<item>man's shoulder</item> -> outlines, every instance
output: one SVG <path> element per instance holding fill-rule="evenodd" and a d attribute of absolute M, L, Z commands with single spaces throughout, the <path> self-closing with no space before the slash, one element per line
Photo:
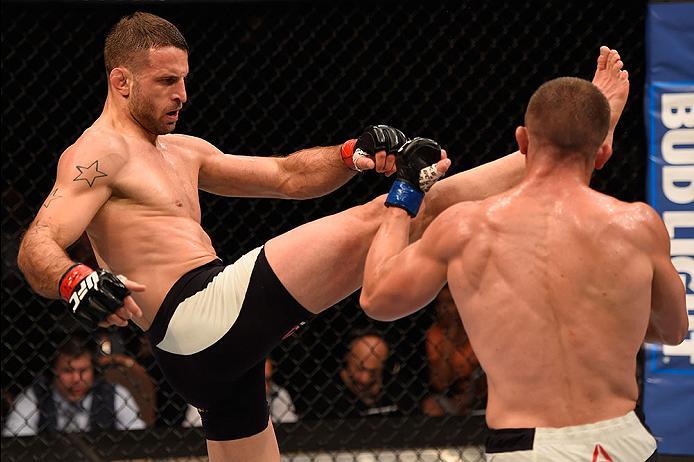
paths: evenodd
<path fill-rule="evenodd" d="M 453 204 L 438 215 L 432 223 L 433 226 L 444 226 L 448 227 L 454 224 L 465 224 L 473 217 L 481 212 L 485 206 L 485 201 L 464 201 Z"/>
<path fill-rule="evenodd" d="M 669 236 L 660 214 L 654 208 L 647 204 L 642 202 L 636 202 L 632 203 L 624 203 L 622 215 L 622 224 L 624 231 L 644 240 L 648 246 L 658 241 L 669 241 Z"/>
<path fill-rule="evenodd" d="M 218 151 L 218 149 L 211 143 L 202 138 L 190 135 L 180 134 L 167 134 L 159 137 L 160 140 L 165 143 L 169 143 L 177 147 L 191 150 L 203 153 L 211 151 Z"/>
<path fill-rule="evenodd" d="M 107 130 L 90 127 L 71 145 L 64 150 L 60 157 L 60 163 L 67 164 L 79 163 L 89 165 L 94 162 L 99 162 L 100 166 L 107 162 L 111 165 L 124 165 L 130 157 L 130 147 L 124 136 L 112 130 Z"/>
<path fill-rule="evenodd" d="M 669 240 L 666 229 L 660 216 L 654 208 L 643 202 L 625 202 L 610 196 L 603 196 L 600 210 L 607 228 L 615 231 L 620 239 L 630 242 L 641 248 L 649 248 L 658 241 L 665 241 Z"/>
<path fill-rule="evenodd" d="M 651 206 L 643 202 L 635 202 L 631 203 L 621 203 L 624 204 L 625 213 L 634 217 L 639 220 L 646 222 L 660 221 L 660 216 L 656 210 Z"/>
<path fill-rule="evenodd" d="M 599 210 L 606 216 L 608 222 L 612 223 L 631 231 L 636 227 L 646 226 L 655 224 L 661 221 L 660 217 L 653 207 L 643 202 L 626 202 L 608 195 L 600 194 Z"/>
<path fill-rule="evenodd" d="M 489 207 L 485 201 L 467 201 L 456 203 L 445 210 L 432 222 L 427 231 L 430 235 L 442 235 L 444 232 L 447 238 L 446 242 L 454 246 L 466 241 L 477 233 L 478 230 L 484 223 L 485 210 Z"/>
<path fill-rule="evenodd" d="M 127 153 L 129 146 L 125 136 L 117 131 L 96 127 L 90 127 L 83 132 L 73 145 L 69 147 L 66 151 L 77 151 L 108 152 L 114 152 Z"/>

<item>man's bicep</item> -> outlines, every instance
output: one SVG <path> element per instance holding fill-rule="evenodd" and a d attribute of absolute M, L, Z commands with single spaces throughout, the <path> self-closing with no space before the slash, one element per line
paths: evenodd
<path fill-rule="evenodd" d="M 420 239 L 406 248 L 399 256 L 402 260 L 393 262 L 393 267 L 400 278 L 399 283 L 403 284 L 421 307 L 433 300 L 447 282 L 448 278 L 448 268 L 462 253 L 470 238 L 472 232 L 471 223 L 475 222 L 479 204 L 475 202 L 464 202 L 453 205 L 436 217 L 425 231 Z"/>
<path fill-rule="evenodd" d="M 50 194 L 42 206 L 31 226 L 28 235 L 32 231 L 40 231 L 49 235 L 58 245 L 64 249 L 68 247 L 77 240 L 84 231 L 93 217 L 96 210 L 90 211 L 89 201 L 82 200 L 57 187 Z"/>
<path fill-rule="evenodd" d="M 678 344 L 686 337 L 688 330 L 688 315 L 686 305 L 685 289 L 683 282 L 669 257 L 665 258 L 661 257 L 654 259 L 654 271 L 651 294 L 651 325 L 656 329 L 660 342 L 674 345 Z"/>
<path fill-rule="evenodd" d="M 680 342 L 682 336 L 686 336 L 688 323 L 684 284 L 677 270 L 674 266 L 670 254 L 670 238 L 664 225 L 655 211 L 647 210 L 647 224 L 651 230 L 651 236 L 653 240 L 652 249 L 653 275 L 651 293 L 651 324 L 657 329 L 663 343 L 676 344 Z"/>
<path fill-rule="evenodd" d="M 420 240 L 408 246 L 399 253 L 388 260 L 378 273 L 377 279 L 370 284 L 367 291 L 362 292 L 361 302 L 364 309 L 371 317 L 383 320 L 391 320 L 401 318 L 415 312 L 433 300 L 446 282 L 447 262 L 437 247 L 435 236 L 439 227 L 435 221 Z"/>
<path fill-rule="evenodd" d="M 119 141 L 107 137 L 96 139 L 92 137 L 81 141 L 67 149 L 60 157 L 57 168 L 55 184 L 38 211 L 35 222 L 53 227 L 62 245 L 69 245 L 81 235 L 99 210 L 111 196 L 117 178 L 121 177 L 128 160 L 128 150 Z"/>
<path fill-rule="evenodd" d="M 279 158 L 271 157 L 243 156 L 223 153 L 213 146 L 208 144 L 201 147 L 202 152 L 199 174 L 199 185 L 200 189 L 217 195 L 243 197 L 274 197 L 278 198 L 285 197 L 280 192 L 282 180 Z"/>
<path fill-rule="evenodd" d="M 79 163 L 71 161 L 59 164 L 56 182 L 40 207 L 32 227 L 39 226 L 46 228 L 50 234 L 61 247 L 65 248 L 79 238 L 99 210 L 111 195 L 111 187 L 104 178 L 108 175 L 102 170 L 95 170 L 89 173 Z M 92 168 L 96 169 L 96 163 Z"/>
<path fill-rule="evenodd" d="M 386 275 L 388 285 L 393 288 L 395 295 L 401 299 L 403 303 L 420 308 L 433 300 L 446 282 L 447 263 L 441 255 L 437 255 L 431 241 L 423 236 L 423 238 L 410 245 L 393 260 L 390 273 Z"/>

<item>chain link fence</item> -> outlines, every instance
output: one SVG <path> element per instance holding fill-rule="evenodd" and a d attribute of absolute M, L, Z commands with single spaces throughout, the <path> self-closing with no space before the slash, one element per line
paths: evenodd
<path fill-rule="evenodd" d="M 50 386 L 61 371 L 56 361 L 67 340 L 82 335 L 62 304 L 35 296 L 15 266 L 20 237 L 51 190 L 58 157 L 100 113 L 107 89 L 101 50 L 106 32 L 123 14 L 145 9 L 178 24 L 190 44 L 189 102 L 177 131 L 203 137 L 226 152 L 253 155 L 286 154 L 305 147 L 337 144 L 358 134 L 366 124 L 389 123 L 411 136 L 433 137 L 446 147 L 458 172 L 515 150 L 513 133 L 531 93 L 544 81 L 564 74 L 591 78 L 600 44 L 619 49 L 632 80 L 632 94 L 617 133 L 613 161 L 594 178 L 594 187 L 624 200 L 643 200 L 645 186 L 645 148 L 642 108 L 645 3 L 540 1 L 512 2 L 441 1 L 437 2 L 341 2 L 329 5 L 316 2 L 140 2 L 2 3 L 2 324 L 3 460 L 121 460 L 204 456 L 204 439 L 184 401 L 165 383 L 140 332 L 134 328 L 87 333 L 94 347 L 94 383 L 109 383 L 119 398 L 113 413 L 126 415 L 117 430 L 76 433 L 51 432 L 41 408 L 36 387 Z M 471 353 L 459 344 L 435 358 L 438 346 L 451 342 L 449 329 L 439 327 L 434 307 L 394 323 L 371 322 L 360 310 L 354 295 L 315 319 L 274 351 L 271 397 L 279 399 L 276 429 L 286 460 L 317 461 L 481 461 L 484 430 L 484 378 Z M 305 222 L 360 203 L 387 190 L 390 181 L 368 172 L 326 197 L 307 201 L 228 199 L 201 193 L 202 220 L 220 256 L 228 263 L 274 236 Z M 378 377 L 388 402 L 379 412 L 364 411 L 350 395 L 344 377 L 367 360 L 359 351 L 361 333 L 372 339 L 367 350 L 382 370 Z M 84 238 L 69 250 L 74 259 L 95 264 Z M 452 362 L 461 379 L 435 382 L 442 361 Z M 9 424 L 21 401 L 33 409 L 18 428 Z M 373 343 L 386 345 L 383 355 Z"/>

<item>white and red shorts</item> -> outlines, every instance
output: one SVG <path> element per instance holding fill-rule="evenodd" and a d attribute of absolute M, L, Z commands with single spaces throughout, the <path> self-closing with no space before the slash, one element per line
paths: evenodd
<path fill-rule="evenodd" d="M 492 429 L 486 443 L 486 461 L 491 462 L 607 462 L 652 462 L 657 460 L 655 439 L 641 423 L 634 411 L 623 416 L 590 424 L 558 428 Z"/>

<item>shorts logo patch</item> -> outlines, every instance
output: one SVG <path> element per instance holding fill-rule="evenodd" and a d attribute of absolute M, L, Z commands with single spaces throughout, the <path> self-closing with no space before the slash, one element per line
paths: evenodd
<path fill-rule="evenodd" d="M 297 331 L 301 326 L 305 325 L 305 321 L 302 321 L 297 325 L 290 329 L 282 338 L 282 340 L 284 340 L 289 337 Z"/>
<path fill-rule="evenodd" d="M 596 444 L 593 453 L 592 462 L 613 462 L 613 460 L 606 451 L 600 444 Z"/>

